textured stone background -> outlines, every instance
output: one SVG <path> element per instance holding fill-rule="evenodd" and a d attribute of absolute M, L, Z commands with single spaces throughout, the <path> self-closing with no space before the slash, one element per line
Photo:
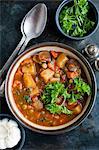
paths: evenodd
<path fill-rule="evenodd" d="M 82 49 L 89 43 L 96 43 L 99 47 L 99 28 L 96 32 L 91 38 L 84 40 L 77 42 L 79 41 L 72 41 L 67 39 L 63 36 L 57 31 L 54 18 L 56 9 L 61 1 L 62 0 L 22 0 L 7 0 L 4 0 L 0 1 L 0 68 L 2 67 L 11 54 L 22 37 L 20 29 L 20 26 L 22 19 L 27 12 L 36 4 L 40 2 L 44 2 L 48 8 L 48 19 L 46 28 L 42 35 L 39 38 L 31 40 L 27 47 L 28 47 L 37 43 L 48 41 L 56 41 L 64 43 L 69 45 L 75 48 L 80 51 Z M 52 136 L 46 135 L 38 134 L 27 129 L 25 129 L 26 131 L 26 139 L 25 144 L 23 148 L 23 150 L 72 150 L 98 150 L 99 148 L 99 72 L 95 72 L 98 86 L 98 89 L 96 101 L 95 105 L 91 113 L 85 121 L 78 127 L 74 130 L 68 133 L 65 133 L 61 135 Z M 11 114 L 6 103 L 5 98 L 3 99 L 0 98 L 2 100 L 0 104 L 1 104 L 1 113 L 7 113 Z M 99 0 L 93 0 L 98 8 L 99 10 Z"/>

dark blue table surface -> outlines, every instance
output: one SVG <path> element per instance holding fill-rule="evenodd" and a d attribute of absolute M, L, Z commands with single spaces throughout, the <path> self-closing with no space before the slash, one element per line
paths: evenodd
<path fill-rule="evenodd" d="M 56 41 L 64 43 L 69 45 L 80 51 L 88 44 L 90 43 L 94 43 L 98 45 L 99 47 L 99 28 L 93 36 L 88 39 L 80 41 L 71 41 L 67 39 L 63 36 L 57 31 L 54 19 L 56 9 L 61 1 L 62 0 L 22 0 L 7 0 L 3 0 L 1 1 L 0 2 L 0 68 L 3 68 L 2 67 L 13 51 L 20 40 L 22 35 L 21 34 L 20 27 L 21 21 L 25 14 L 36 4 L 40 2 L 44 2 L 47 5 L 48 9 L 48 19 L 46 28 L 42 35 L 38 38 L 30 41 L 27 47 L 28 47 L 37 43 L 49 41 Z M 59 135 L 52 136 L 39 134 L 26 129 L 26 139 L 25 144 L 23 148 L 23 150 L 98 150 L 99 148 L 99 72 L 95 72 L 98 88 L 96 100 L 94 107 L 91 113 L 83 123 L 73 131 Z M 5 98 L 0 98 L 0 112 L 2 113 L 6 113 L 11 114 L 11 113 L 6 103 L 6 102 Z M 99 10 L 99 0 L 93 0 L 97 7 Z"/>

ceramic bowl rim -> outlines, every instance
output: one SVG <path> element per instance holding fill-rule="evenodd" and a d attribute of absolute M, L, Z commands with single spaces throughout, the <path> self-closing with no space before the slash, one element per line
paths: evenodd
<path fill-rule="evenodd" d="M 13 114 L 18 120 L 20 122 L 26 127 L 33 130 L 34 131 L 41 133 L 48 134 L 56 134 L 61 133 L 72 130 L 73 129 L 80 124 L 81 124 L 81 123 L 88 115 L 91 111 L 94 105 L 95 100 L 96 98 L 97 88 L 96 79 L 93 71 L 92 68 L 89 63 L 84 56 L 77 51 L 73 48 L 69 46 L 62 43 L 52 42 L 47 42 L 43 43 L 37 44 L 29 48 L 19 56 L 17 58 L 13 63 L 10 68 L 7 75 L 6 79 L 5 88 L 5 94 L 7 103 L 10 109 Z M 94 83 L 94 89 L 95 93 L 93 97 L 93 99 L 90 103 L 90 106 L 87 107 L 90 108 L 86 110 L 85 114 L 80 117 L 74 124 L 72 124 L 66 128 L 64 128 L 59 130 L 53 131 L 55 130 L 51 131 L 46 131 L 39 129 L 33 128 L 32 126 L 32 128 L 26 125 L 26 123 L 23 123 L 22 120 L 19 119 L 19 116 L 17 116 L 11 107 L 10 103 L 9 103 L 7 90 L 8 84 L 7 86 L 8 82 L 8 79 L 10 75 L 11 70 L 12 68 L 18 60 L 19 59 L 24 55 L 25 55 L 30 51 L 39 47 L 43 47 L 46 46 L 54 46 L 63 47 L 64 49 L 66 48 L 70 49 L 78 55 L 76 56 L 80 56 L 81 60 L 82 58 L 85 64 L 86 61 L 86 65 L 89 67 Z"/>

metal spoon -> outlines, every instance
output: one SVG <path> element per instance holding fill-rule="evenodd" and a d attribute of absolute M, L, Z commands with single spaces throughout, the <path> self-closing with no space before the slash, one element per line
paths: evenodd
<path fill-rule="evenodd" d="M 24 50 L 27 44 L 31 39 L 36 38 L 39 36 L 40 36 L 44 29 L 46 24 L 47 18 L 47 8 L 45 4 L 41 3 L 39 3 L 30 10 L 23 19 L 22 23 L 21 24 L 21 31 L 23 36 L 21 40 L 14 51 L 13 52 L 11 56 L 9 58 L 3 67 L 0 71 L 0 86 L 3 82 L 4 85 L 3 80 L 4 80 L 7 73 L 7 71 L 15 58 L 18 53 L 21 54 Z"/>

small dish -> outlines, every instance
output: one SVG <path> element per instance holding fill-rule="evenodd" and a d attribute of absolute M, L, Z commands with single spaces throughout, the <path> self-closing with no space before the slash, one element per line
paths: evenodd
<path fill-rule="evenodd" d="M 6 114 L 0 114 L 0 120 L 4 119 L 5 118 L 10 119 L 14 121 L 18 124 L 18 128 L 20 129 L 21 133 L 21 138 L 17 145 L 12 148 L 8 148 L 5 150 L 13 150 L 11 149 L 16 150 L 21 150 L 24 144 L 25 140 L 25 131 L 23 127 L 21 125 L 15 118 L 10 115 Z"/>
<path fill-rule="evenodd" d="M 58 29 L 64 36 L 73 40 L 82 40 L 91 36 L 95 33 L 98 27 L 99 21 L 99 16 L 97 8 L 92 1 L 88 0 L 89 6 L 90 6 L 89 13 L 90 11 L 90 16 L 93 16 L 90 18 L 93 18 L 92 22 L 93 20 L 95 23 L 94 29 L 90 30 L 90 32 L 86 35 L 82 37 L 74 37 L 67 34 L 63 31 L 60 25 L 59 21 L 59 17 L 60 13 L 64 7 L 65 6 L 72 6 L 73 4 L 73 0 L 69 0 L 68 2 L 68 0 L 64 0 L 59 6 L 57 9 L 55 18 L 56 24 Z"/>

